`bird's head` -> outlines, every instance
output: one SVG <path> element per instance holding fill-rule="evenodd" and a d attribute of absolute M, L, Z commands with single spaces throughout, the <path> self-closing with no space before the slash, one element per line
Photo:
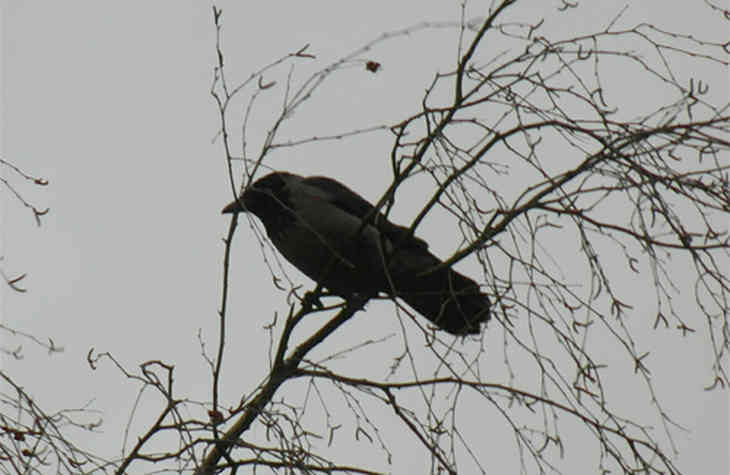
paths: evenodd
<path fill-rule="evenodd" d="M 288 192 L 286 188 L 288 184 L 295 176 L 291 174 L 282 172 L 274 172 L 263 177 L 247 187 L 240 197 L 223 208 L 222 213 L 228 213 L 251 212 L 262 219 L 273 214 L 277 214 L 287 208 L 286 204 Z"/>

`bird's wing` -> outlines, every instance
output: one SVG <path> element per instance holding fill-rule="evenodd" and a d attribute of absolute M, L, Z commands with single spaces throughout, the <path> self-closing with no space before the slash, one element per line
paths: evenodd
<path fill-rule="evenodd" d="M 399 241 L 408 234 L 408 228 L 391 223 L 382 213 L 377 212 L 377 218 L 373 218 L 370 214 L 374 211 L 375 207 L 358 194 L 335 180 L 327 177 L 318 176 L 304 178 L 303 183 L 323 191 L 327 194 L 327 200 L 339 208 L 361 219 L 371 216 L 371 222 L 377 222 L 376 227 L 395 243 Z M 411 235 L 407 244 L 421 248 L 428 249 L 428 244 L 420 238 Z"/>

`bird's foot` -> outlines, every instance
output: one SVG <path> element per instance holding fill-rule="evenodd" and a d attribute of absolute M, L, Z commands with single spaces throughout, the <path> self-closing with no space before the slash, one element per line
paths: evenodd
<path fill-rule="evenodd" d="M 309 291 L 304 294 L 302 301 L 302 306 L 309 308 L 315 308 L 321 310 L 325 307 L 321 300 L 321 292 L 315 291 L 316 292 Z"/>

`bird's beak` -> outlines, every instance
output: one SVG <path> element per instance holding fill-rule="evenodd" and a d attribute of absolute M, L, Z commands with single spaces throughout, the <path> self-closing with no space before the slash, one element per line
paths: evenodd
<path fill-rule="evenodd" d="M 237 199 L 229 204 L 223 208 L 222 213 L 222 214 L 233 213 L 233 214 L 245 211 L 241 205 L 240 199 Z"/>

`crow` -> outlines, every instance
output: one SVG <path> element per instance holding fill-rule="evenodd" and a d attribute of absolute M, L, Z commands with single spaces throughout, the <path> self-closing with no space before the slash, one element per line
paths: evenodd
<path fill-rule="evenodd" d="M 330 178 L 319 176 L 306 177 L 286 172 L 273 172 L 261 178 L 246 188 L 240 197 L 226 206 L 221 213 L 251 212 L 260 219 L 271 242 L 288 261 L 309 277 L 334 294 L 346 298 L 357 295 L 368 298 L 383 293 L 391 297 L 398 297 L 441 329 L 455 335 L 479 334 L 481 323 L 490 319 L 490 300 L 480 289 L 476 282 L 448 267 L 437 267 L 443 262 L 428 250 L 428 243 L 410 233 L 408 228 L 394 224 L 362 197 L 342 184 Z"/>

